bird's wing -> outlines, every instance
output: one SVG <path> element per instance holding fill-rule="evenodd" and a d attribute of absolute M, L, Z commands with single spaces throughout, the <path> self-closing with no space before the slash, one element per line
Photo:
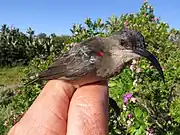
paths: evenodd
<path fill-rule="evenodd" d="M 39 78 L 43 80 L 49 80 L 61 78 L 67 78 L 71 79 L 80 77 L 96 69 L 96 65 L 102 58 L 96 53 L 103 51 L 102 48 L 102 43 L 101 39 L 97 37 L 92 37 L 94 38 L 90 38 L 76 45 L 67 52 L 61 55 L 49 68 L 39 75 Z"/>

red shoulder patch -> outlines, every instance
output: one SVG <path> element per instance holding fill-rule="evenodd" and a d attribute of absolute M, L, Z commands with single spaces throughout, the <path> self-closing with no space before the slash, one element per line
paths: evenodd
<path fill-rule="evenodd" d="M 103 52 L 98 52 L 97 55 L 101 57 L 103 56 Z"/>

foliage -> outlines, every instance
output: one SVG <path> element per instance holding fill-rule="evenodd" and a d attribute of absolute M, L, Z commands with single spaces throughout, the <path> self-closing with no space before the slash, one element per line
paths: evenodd
<path fill-rule="evenodd" d="M 7 85 L 9 86 L 10 84 L 10 86 L 14 85 L 15 86 L 19 84 L 21 80 L 21 78 L 25 75 L 23 71 L 23 69 L 26 67 L 19 66 L 15 66 L 17 67 L 10 68 L 6 67 L 0 68 L 0 88 L 4 86 L 6 87 Z"/>
<path fill-rule="evenodd" d="M 111 79 L 109 83 L 110 91 L 110 95 L 117 103 L 120 108 L 120 116 L 116 115 L 112 108 L 110 108 L 109 131 L 109 135 L 128 134 L 137 135 L 142 134 L 151 135 L 155 134 L 166 135 L 179 134 L 180 124 L 180 118 L 179 116 L 180 108 L 179 104 L 180 100 L 179 94 L 180 86 L 180 35 L 178 30 L 174 29 L 170 29 L 168 24 L 163 22 L 158 18 L 155 17 L 153 8 L 146 0 L 140 9 L 140 12 L 133 14 L 126 14 L 119 17 L 113 16 L 109 18 L 105 23 L 100 18 L 93 22 L 90 18 L 86 18 L 84 26 L 80 24 L 73 25 L 71 32 L 74 35 L 63 44 L 70 44 L 64 47 L 66 48 L 61 47 L 58 52 L 54 52 L 55 49 L 48 49 L 44 47 L 50 53 L 46 53 L 46 60 L 42 59 L 39 54 L 34 56 L 38 56 L 32 60 L 28 68 L 23 71 L 28 75 L 21 82 L 25 83 L 37 76 L 37 74 L 48 67 L 56 57 L 57 54 L 65 50 L 74 45 L 71 43 L 76 43 L 93 36 L 106 36 L 125 27 L 139 31 L 144 35 L 147 47 L 154 55 L 156 55 L 164 71 L 165 79 L 165 85 L 157 72 L 153 67 L 150 62 L 143 58 L 137 60 L 133 60 L 130 66 L 125 68 L 121 73 L 121 74 Z M 15 95 L 11 96 L 2 101 L 0 105 L 4 108 L 11 108 L 11 112 L 6 119 L 0 117 L 1 121 L 0 130 L 2 133 L 15 123 L 14 119 L 17 121 L 32 103 L 39 93 L 44 83 L 45 82 L 38 81 L 28 86 L 17 89 Z M 8 96 L 5 91 L 2 96 Z M 53 47 L 55 48 L 59 47 L 58 45 Z M 38 48 L 34 48 L 34 50 L 38 50 Z M 59 44 L 59 41 L 55 42 Z M 13 92 L 9 90 L 11 94 Z"/>
<path fill-rule="evenodd" d="M 70 37 L 66 36 L 56 36 L 55 34 L 51 34 L 50 37 L 43 33 L 38 34 L 40 35 L 35 35 L 35 33 L 30 27 L 25 34 L 19 31 L 19 29 L 14 27 L 9 28 L 8 26 L 4 24 L 1 29 L 0 32 L 0 66 L 15 66 L 19 64 L 27 65 L 31 59 L 32 60 L 35 57 L 47 58 L 46 57 L 51 54 L 49 53 L 53 53 L 57 54 L 64 46 L 64 44 L 63 43 Z"/>

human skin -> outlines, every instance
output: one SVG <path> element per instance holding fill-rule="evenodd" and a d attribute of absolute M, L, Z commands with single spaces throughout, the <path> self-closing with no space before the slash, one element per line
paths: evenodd
<path fill-rule="evenodd" d="M 37 98 L 24 115 L 18 123 L 11 128 L 8 135 L 107 135 L 108 133 L 108 90 L 107 81 L 99 81 L 98 78 L 94 78 L 91 84 L 87 84 L 83 82 L 84 85 L 77 89 L 71 83 L 60 80 L 52 80 L 47 83 Z M 90 80 L 90 78 L 86 78 Z"/>

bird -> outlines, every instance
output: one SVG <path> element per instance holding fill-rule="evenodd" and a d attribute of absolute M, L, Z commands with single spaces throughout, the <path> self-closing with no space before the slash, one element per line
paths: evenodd
<path fill-rule="evenodd" d="M 111 35 L 107 37 L 91 37 L 76 44 L 71 48 L 67 51 L 61 54 L 46 70 L 42 72 L 34 79 L 26 83 L 25 86 L 34 82 L 38 80 L 47 80 L 45 81 L 54 80 L 61 80 L 68 81 L 73 84 L 74 88 L 78 88 L 84 85 L 93 83 L 96 81 L 107 80 L 118 75 L 124 69 L 126 65 L 134 59 L 139 59 L 140 57 L 144 57 L 151 61 L 152 63 L 157 69 L 164 83 L 165 82 L 163 71 L 156 57 L 152 53 L 147 50 L 147 45 L 145 41 L 144 36 L 138 31 L 126 28 L 122 28 L 121 30 L 115 32 Z M 120 114 L 120 110 L 121 110 L 118 106 L 116 102 L 113 98 L 109 97 L 109 104 L 114 110 L 118 117 Z M 88 79 L 91 75 L 96 77 L 99 79 L 92 80 Z"/>
<path fill-rule="evenodd" d="M 38 79 L 41 80 L 51 80 L 56 79 L 77 82 L 85 76 L 89 76 L 87 75 L 92 74 L 105 80 L 113 77 L 117 75 L 124 69 L 127 64 L 134 59 L 137 59 L 141 57 L 144 57 L 151 61 L 152 63 L 157 69 L 164 83 L 165 81 L 163 72 L 161 67 L 156 57 L 152 53 L 147 50 L 147 45 L 145 41 L 144 37 L 140 32 L 126 28 L 122 28 L 122 29 L 118 31 L 107 37 L 91 37 L 78 43 L 71 48 L 66 52 L 62 53 L 46 70 L 39 74 Z"/>
<path fill-rule="evenodd" d="M 47 80 L 45 81 L 54 80 L 61 80 L 70 82 L 76 88 L 99 81 L 103 80 L 107 80 L 118 75 L 124 69 L 126 65 L 134 59 L 139 59 L 140 57 L 144 57 L 151 61 L 151 63 L 155 66 L 159 73 L 164 83 L 165 81 L 163 71 L 157 59 L 152 53 L 147 50 L 147 45 L 145 41 L 144 36 L 138 31 L 126 28 L 122 28 L 121 30 L 115 32 L 111 35 L 106 37 L 91 37 L 76 44 L 67 51 L 61 54 L 57 58 L 46 70 L 42 72 L 35 78 L 26 83 L 24 86 L 26 86 L 38 80 Z M 109 97 L 109 104 L 114 110 L 118 117 L 120 114 L 121 110 L 113 98 Z M 97 79 L 88 79 L 92 75 Z"/>

